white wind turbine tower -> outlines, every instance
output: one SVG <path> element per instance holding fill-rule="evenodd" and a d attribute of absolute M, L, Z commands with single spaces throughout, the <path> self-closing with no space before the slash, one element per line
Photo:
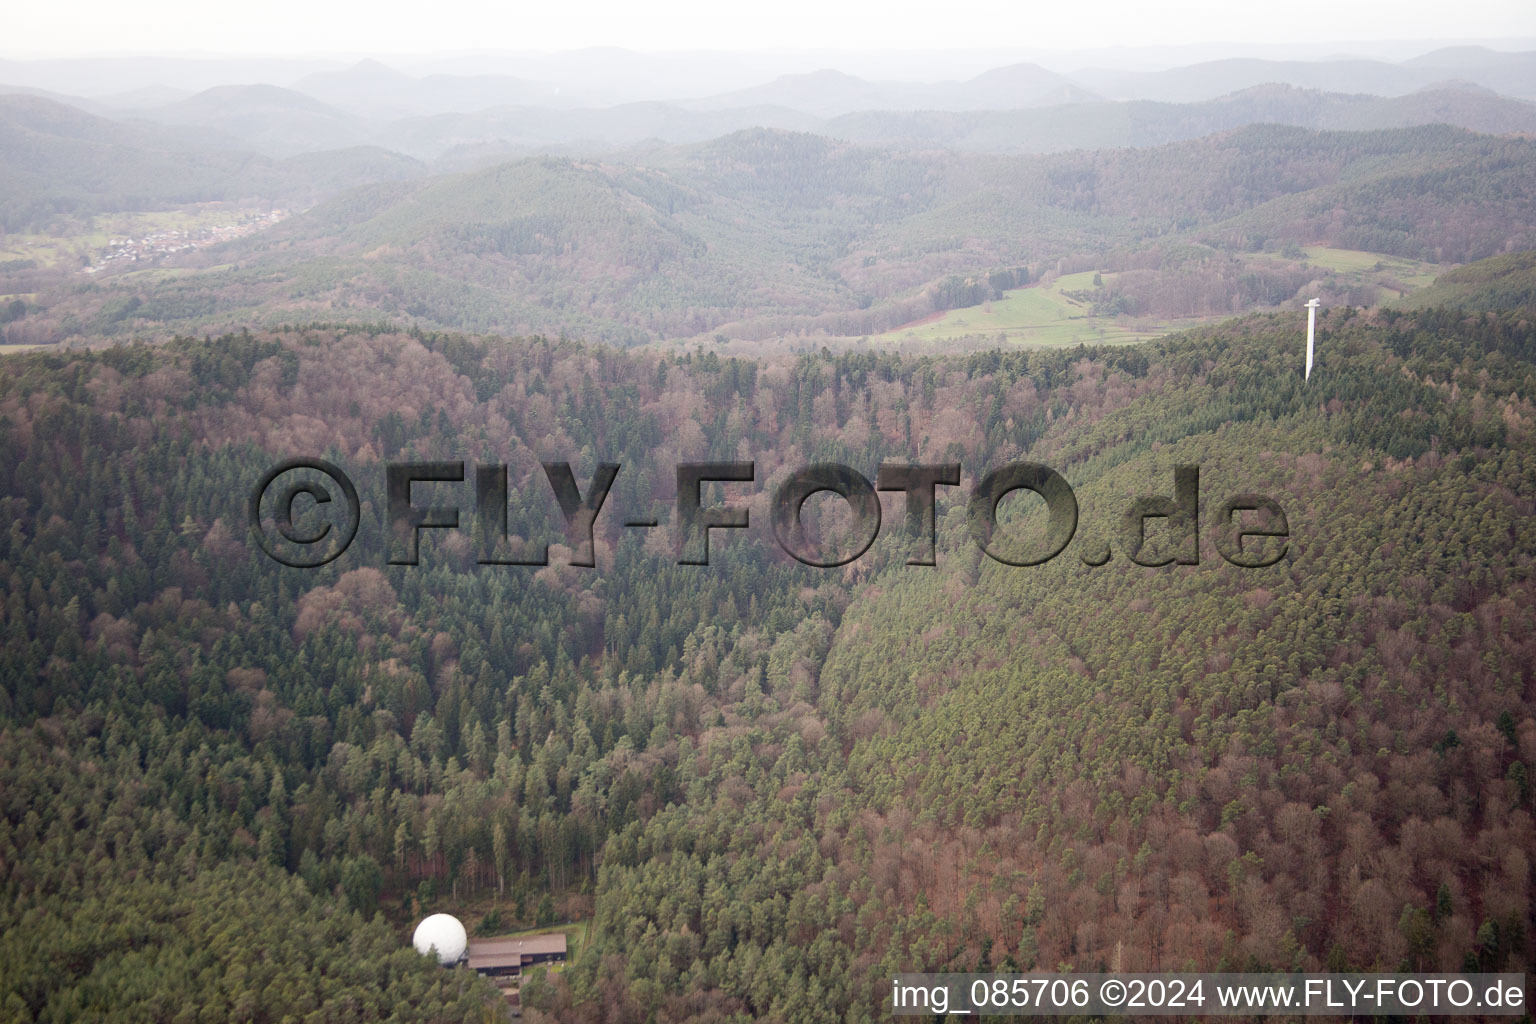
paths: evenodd
<path fill-rule="evenodd" d="M 1314 339 L 1316 312 L 1320 301 L 1316 298 L 1312 298 L 1306 305 L 1308 312 L 1305 375 L 1304 379 L 1309 379 L 1314 360 Z"/>

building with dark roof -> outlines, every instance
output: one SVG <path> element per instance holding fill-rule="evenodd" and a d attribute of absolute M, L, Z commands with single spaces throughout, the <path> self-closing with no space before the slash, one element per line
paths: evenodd
<path fill-rule="evenodd" d="M 567 955 L 567 936 L 562 932 L 512 938 L 475 939 L 469 942 L 465 960 L 470 969 L 489 977 L 518 977 L 524 968 L 543 964 L 565 962 Z"/>

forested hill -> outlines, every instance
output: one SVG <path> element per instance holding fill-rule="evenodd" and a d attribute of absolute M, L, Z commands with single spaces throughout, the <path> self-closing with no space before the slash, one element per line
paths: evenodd
<path fill-rule="evenodd" d="M 1414 295 L 1409 305 L 1422 308 L 1448 306 L 1466 310 L 1521 310 L 1536 311 L 1536 251 L 1519 251 L 1480 261 L 1451 271 L 1438 277 L 1433 286 Z"/>
<path fill-rule="evenodd" d="M 1528 311 L 1336 309 L 1320 317 L 1318 369 L 1303 382 L 1299 315 L 1254 316 L 1143 347 L 915 359 L 831 353 L 750 363 L 701 352 L 659 355 L 562 342 L 317 328 L 4 359 L 0 376 L 0 500 L 10 524 L 0 543 L 0 1004 L 7 1020 L 67 1021 L 122 1007 L 146 1017 L 464 1020 L 490 994 L 402 953 L 413 917 L 441 909 L 515 928 L 566 916 L 591 919 L 586 942 L 566 973 L 525 987 L 528 1021 L 874 1020 L 892 971 L 991 969 L 1529 969 L 1536 743 L 1536 445 L 1536 337 Z M 385 564 L 382 461 L 436 458 L 510 464 L 513 527 L 536 535 L 553 507 L 538 459 L 569 460 L 584 487 L 599 460 L 623 464 L 597 528 L 596 568 L 571 568 L 560 545 L 547 569 L 476 566 L 469 537 L 428 536 L 420 567 Z M 871 552 L 842 570 L 813 570 L 776 553 L 764 494 L 796 465 L 840 460 L 871 476 L 883 460 L 961 461 L 965 488 L 941 488 L 935 568 L 906 565 L 897 503 Z M 365 501 L 358 541 L 339 560 L 312 572 L 277 567 L 250 542 L 243 503 L 266 466 L 296 455 L 329 457 L 353 475 Z M 1060 469 L 1083 509 L 1076 540 L 1050 564 L 1022 569 L 989 561 L 968 538 L 963 496 L 985 471 L 1024 458 Z M 755 459 L 751 531 L 714 537 L 710 567 L 678 565 L 668 539 L 675 462 Z M 1200 465 L 1201 562 L 1150 569 L 1130 562 L 1113 524 L 1135 494 L 1170 494 L 1179 463 Z M 1213 551 L 1215 508 L 1238 491 L 1272 496 L 1289 520 L 1287 555 L 1268 569 L 1234 567 Z M 1011 498 L 1003 530 L 1027 538 L 1040 518 Z M 664 525 L 648 534 L 617 524 L 655 511 Z"/>
<path fill-rule="evenodd" d="M 32 344 L 84 337 L 163 337 L 176 330 L 199 333 L 230 327 L 346 321 L 509 333 L 563 333 L 618 344 L 682 338 L 779 339 L 799 334 L 854 338 L 881 333 L 939 311 L 980 303 L 1065 266 L 1111 271 L 1156 270 L 1169 291 L 1206 295 L 1196 316 L 1246 311 L 1260 294 L 1273 304 L 1291 300 L 1319 271 L 1267 260 L 1288 247 L 1319 244 L 1436 263 L 1459 263 L 1536 245 L 1536 142 L 1433 126 L 1374 132 L 1319 132 L 1273 125 L 1259 125 L 1160 147 L 1007 157 L 937 152 L 895 153 L 805 134 L 754 129 L 691 146 L 655 148 L 605 160 L 534 158 L 467 173 L 378 183 L 342 194 L 274 227 L 185 259 L 174 274 L 124 272 L 0 286 L 31 295 L 6 337 Z"/>
<path fill-rule="evenodd" d="M 0 234 L 42 231 L 59 216 L 88 216 L 108 212 L 164 209 L 167 205 L 257 198 L 281 204 L 306 205 L 358 184 L 406 178 L 425 172 L 423 165 L 408 157 L 371 147 L 338 148 L 279 161 L 245 151 L 226 137 L 140 122 L 115 122 L 42 97 L 0 94 L 0 176 L 7 184 L 0 198 Z"/>

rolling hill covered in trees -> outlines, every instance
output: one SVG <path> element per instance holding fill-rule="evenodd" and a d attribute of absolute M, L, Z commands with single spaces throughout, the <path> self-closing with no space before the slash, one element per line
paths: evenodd
<path fill-rule="evenodd" d="M 306 205 L 342 189 L 367 182 L 396 179 L 424 172 L 424 167 L 410 158 L 365 147 L 342 149 L 328 145 L 323 153 L 281 161 L 258 156 L 200 132 L 153 124 L 110 120 L 40 96 L 0 95 L 0 172 L 7 184 L 0 199 L 0 234 L 42 229 L 61 216 L 158 209 L 187 203 L 258 198 L 279 203 Z"/>
<path fill-rule="evenodd" d="M 7 355 L 0 378 L 0 498 L 10 523 L 0 549 L 0 1004 L 9 1020 L 70 1020 L 111 1004 L 139 1013 L 351 1020 L 385 1006 L 413 1019 L 464 1019 L 494 996 L 404 955 L 407 922 L 429 908 L 525 925 L 560 914 L 591 919 L 587 943 L 567 971 L 524 986 L 528 1021 L 874 1020 L 893 970 L 1048 969 L 1525 970 L 1532 961 L 1533 764 L 1536 760 L 1535 347 L 1527 255 L 1459 269 L 1427 309 L 1326 309 L 1313 379 L 1300 377 L 1301 320 L 1294 312 L 1253 315 L 1135 347 L 911 357 L 858 351 L 726 360 L 706 349 L 634 352 L 578 341 L 316 326 L 69 353 Z M 508 464 L 513 529 L 538 537 L 554 511 L 538 460 L 569 461 L 584 485 L 603 461 L 623 464 L 596 528 L 595 568 L 577 569 L 558 545 L 547 568 L 477 567 L 470 535 L 428 537 L 419 567 L 386 564 L 382 462 L 429 459 Z M 810 569 L 778 553 L 767 525 L 769 494 L 793 467 L 830 459 L 870 475 L 885 461 L 961 462 L 964 487 L 939 489 L 936 567 L 907 566 L 898 501 L 870 553 L 840 570 Z M 286 569 L 260 555 L 245 529 L 245 498 L 265 467 L 294 454 L 329 457 L 354 477 L 365 502 L 357 543 L 315 571 Z M 964 496 L 984 472 L 1021 459 L 1054 466 L 1072 483 L 1083 512 L 1063 557 L 1028 569 L 992 562 L 969 540 Z M 751 506 L 752 529 L 714 538 L 711 566 L 678 565 L 668 534 L 675 462 L 755 459 L 757 482 L 728 492 Z M 1136 494 L 1171 494 L 1175 465 L 1200 465 L 1200 563 L 1152 568 L 1130 563 L 1118 519 Z M 1214 210 L 1302 181 L 1326 188 L 1376 188 L 1344 140 L 1324 136 L 1308 160 L 1192 167 Z M 1238 568 L 1215 554 L 1218 503 L 1239 491 L 1272 496 L 1289 523 L 1284 556 L 1267 568 Z M 1012 187 L 1051 189 L 1113 214 L 1108 168 L 1048 163 Z M 719 182 L 768 170 L 720 150 L 685 155 Z M 1001 527 L 1022 544 L 1044 525 L 1037 507 L 1009 498 Z M 1501 143 L 1446 134 L 1497 174 Z M 913 223 L 853 207 L 845 216 L 914 237 Z M 408 231 L 408 198 L 360 222 Z M 920 162 L 902 196 L 945 186 Z M 589 197 L 620 190 L 608 174 L 582 169 Z M 647 535 L 618 524 L 654 512 L 664 525 Z M 786 176 L 786 207 L 809 185 Z"/>
<path fill-rule="evenodd" d="M 1536 144 L 1526 138 L 1479 135 L 1441 125 L 1372 132 L 1328 132 L 1265 124 L 1158 147 L 1021 157 L 870 148 L 803 133 L 751 130 L 688 146 L 652 148 L 614 159 L 531 158 L 467 173 L 387 180 L 337 194 L 278 226 L 154 270 L 48 278 L 26 269 L 0 289 L 33 296 L 7 336 L 30 343 L 342 320 L 481 331 L 562 333 L 621 345 L 674 338 L 855 337 L 880 333 L 944 309 L 976 304 L 1063 268 L 1156 271 L 1176 291 L 1198 276 L 1201 302 L 1180 315 L 1228 314 L 1289 301 L 1321 275 L 1248 257 L 1315 243 L 1437 263 L 1465 262 L 1536 244 Z M 393 179 L 388 166 L 364 160 L 358 171 Z"/>

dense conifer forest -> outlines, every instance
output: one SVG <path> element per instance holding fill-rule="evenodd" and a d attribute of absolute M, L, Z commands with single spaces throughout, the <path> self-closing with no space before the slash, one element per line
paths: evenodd
<path fill-rule="evenodd" d="M 586 940 L 567 969 L 524 984 L 525 1021 L 872 1020 L 894 970 L 1529 970 L 1536 952 L 1532 867 L 1536 852 L 1536 341 L 1526 256 L 1461 269 L 1413 309 L 1326 308 L 1319 322 L 1319 369 L 1303 381 L 1298 314 L 1256 314 L 1145 345 L 909 357 L 867 348 L 726 359 L 706 347 L 631 351 L 580 341 L 320 325 L 5 357 L 0 369 L 0 909 L 0 1018 L 7 1020 L 481 1020 L 501 1013 L 494 989 L 413 954 L 408 929 L 423 913 L 447 909 L 486 929 L 586 920 Z M 772 543 L 768 497 L 792 469 L 831 460 L 873 477 L 882 462 L 960 462 L 964 486 L 939 489 L 936 567 L 907 565 L 899 494 L 871 551 L 840 569 L 800 566 Z M 512 530 L 553 547 L 547 568 L 477 565 L 468 489 L 431 485 L 465 509 L 464 531 L 426 531 L 420 566 L 388 564 L 383 464 L 431 459 L 509 465 Z M 290 456 L 322 457 L 346 469 L 364 498 L 358 541 L 322 569 L 280 567 L 251 542 L 244 504 L 265 468 Z M 1082 520 L 1063 557 L 1033 568 L 993 562 L 969 538 L 965 497 L 982 474 L 1016 460 L 1055 467 L 1075 488 Z M 754 460 L 757 480 L 725 492 L 751 509 L 751 528 L 713 534 L 710 566 L 679 565 L 670 537 L 677 462 Z M 1175 465 L 1201 467 L 1200 563 L 1148 568 L 1126 558 L 1120 514 L 1137 494 L 1172 494 Z M 1265 569 L 1233 566 L 1214 551 L 1219 502 L 1241 491 L 1272 496 L 1288 518 L 1285 557 Z M 604 461 L 622 465 L 596 527 L 595 568 L 572 567 L 540 461 L 569 462 L 583 488 Z M 1002 529 L 1028 541 L 1045 517 L 1020 496 L 1004 507 Z M 624 529 L 625 517 L 656 514 L 656 531 Z"/>

